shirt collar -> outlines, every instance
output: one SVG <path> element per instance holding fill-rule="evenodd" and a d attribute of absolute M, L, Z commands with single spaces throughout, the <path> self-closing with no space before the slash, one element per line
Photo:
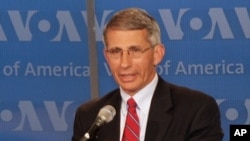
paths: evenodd
<path fill-rule="evenodd" d="M 133 97 L 134 100 L 136 101 L 138 109 L 145 113 L 148 113 L 150 105 L 151 100 L 157 84 L 158 80 L 158 75 L 156 74 L 151 82 L 148 84 L 142 89 L 136 93 Z M 122 104 L 125 104 L 126 106 L 126 101 L 132 96 L 129 96 L 120 86 L 120 91 L 122 99 Z"/>

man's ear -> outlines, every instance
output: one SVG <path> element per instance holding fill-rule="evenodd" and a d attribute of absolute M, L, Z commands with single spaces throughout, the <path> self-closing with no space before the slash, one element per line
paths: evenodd
<path fill-rule="evenodd" d="M 155 66 L 159 64 L 161 62 L 165 55 L 165 48 L 163 44 L 159 44 L 155 46 L 154 49 L 154 64 Z"/>

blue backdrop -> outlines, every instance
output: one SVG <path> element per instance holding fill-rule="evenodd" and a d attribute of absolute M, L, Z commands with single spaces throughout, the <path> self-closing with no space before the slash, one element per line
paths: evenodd
<path fill-rule="evenodd" d="M 17 140 L 24 141 L 69 141 L 71 137 L 74 114 L 77 106 L 91 98 L 90 81 L 89 52 L 87 32 L 88 27 L 87 23 L 86 2 L 82 0 L 52 0 L 48 1 L 11 0 L 1 1 L 0 8 L 0 140 L 11 141 Z M 117 86 L 111 76 L 106 63 L 102 54 L 103 45 L 102 40 L 102 28 L 111 15 L 118 10 L 129 7 L 139 7 L 146 10 L 156 18 L 162 28 L 162 39 L 167 51 L 166 56 L 157 69 L 160 75 L 168 81 L 174 83 L 203 91 L 214 97 L 219 105 L 221 112 L 222 125 L 225 133 L 224 141 L 229 141 L 229 124 L 250 124 L 250 15 L 250 2 L 246 0 L 237 1 L 229 0 L 227 2 L 215 0 L 210 1 L 186 0 L 173 1 L 169 0 L 144 0 L 140 1 L 128 0 L 111 0 L 107 2 L 102 0 L 95 0 L 96 42 L 98 53 L 99 91 L 101 97 Z"/>

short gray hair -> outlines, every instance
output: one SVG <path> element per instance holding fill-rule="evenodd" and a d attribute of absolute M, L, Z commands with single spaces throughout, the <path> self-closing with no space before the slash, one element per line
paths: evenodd
<path fill-rule="evenodd" d="M 137 30 L 146 29 L 146 30 L 148 34 L 148 39 L 152 47 L 153 46 L 154 46 L 161 43 L 161 37 L 160 28 L 156 20 L 145 11 L 141 9 L 137 8 L 129 8 L 127 9 L 121 10 L 114 14 L 104 28 L 103 32 L 103 36 L 105 45 L 107 44 L 107 41 L 106 36 L 109 29 L 122 30 Z"/>

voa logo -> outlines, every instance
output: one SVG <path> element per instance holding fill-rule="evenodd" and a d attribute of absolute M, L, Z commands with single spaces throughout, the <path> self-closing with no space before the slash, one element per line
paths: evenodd
<path fill-rule="evenodd" d="M 7 131 L 65 131 L 72 130 L 75 110 L 79 104 L 72 101 L 57 102 L 53 101 L 33 102 L 35 101 L 19 101 L 16 103 L 11 103 L 7 104 L 2 101 L 0 103 L 0 129 Z M 220 108 L 222 121 L 227 123 L 234 124 L 248 124 L 250 121 L 250 99 L 246 99 L 241 101 L 236 101 L 224 99 L 217 99 L 216 101 Z M 225 126 L 228 127 L 228 124 Z"/>
<path fill-rule="evenodd" d="M 248 13 L 249 9 L 243 7 L 239 8 L 236 8 L 228 10 L 225 10 L 221 8 L 211 8 L 208 10 L 203 10 L 181 9 L 178 11 L 172 11 L 168 9 L 160 9 L 159 12 L 164 26 L 168 36 L 170 40 L 174 40 L 197 39 L 202 39 L 209 40 L 217 38 L 218 39 L 239 39 L 237 38 L 246 39 L 250 39 L 250 18 Z"/>
<path fill-rule="evenodd" d="M 76 103 L 72 101 L 62 101 L 64 102 L 48 101 L 37 102 L 31 101 L 25 101 L 11 102 L 5 103 L 4 101 L 0 101 L 0 128 L 4 131 L 56 131 L 58 132 L 71 130 L 73 126 L 73 122 L 75 110 L 78 104 L 80 103 Z"/>
<path fill-rule="evenodd" d="M 217 99 L 216 101 L 220 108 L 222 121 L 227 123 L 234 124 L 249 124 L 250 122 L 250 99 L 241 99 L 234 100 L 230 99 Z"/>
<path fill-rule="evenodd" d="M 162 32 L 165 32 L 169 40 L 201 39 L 206 40 L 211 40 L 216 38 L 225 39 L 250 39 L 250 14 L 247 12 L 250 10 L 245 7 L 238 7 L 233 9 L 225 10 L 222 8 L 210 8 L 205 10 L 183 9 L 174 10 L 168 9 L 158 9 L 159 15 L 154 16 L 161 18 L 156 20 L 163 26 Z M 73 13 L 69 11 L 57 11 L 53 13 L 48 13 L 40 11 L 35 11 L 31 10 L 26 12 L 22 12 L 17 10 L 12 10 L 1 13 L 0 24 L 0 41 L 11 41 L 9 40 L 28 41 L 43 40 L 55 42 L 59 42 L 63 40 L 67 40 L 71 42 L 79 42 L 87 39 L 83 35 L 87 33 L 87 28 L 92 28 L 87 25 L 87 14 L 85 10 L 78 13 Z M 109 10 L 105 10 L 102 14 L 95 17 L 96 25 L 95 24 L 96 40 L 98 41 L 102 41 L 102 30 L 108 18 L 114 11 Z"/>
<path fill-rule="evenodd" d="M 63 40 L 67 40 L 71 42 L 78 42 L 82 41 L 81 34 L 86 34 L 87 20 L 87 16 L 85 11 L 78 13 L 73 14 L 69 11 L 44 12 L 31 10 L 26 12 L 15 10 L 11 10 L 1 14 L 0 23 L 0 41 L 10 41 L 14 40 L 23 41 L 34 41 L 39 40 L 46 41 L 59 42 Z"/>

